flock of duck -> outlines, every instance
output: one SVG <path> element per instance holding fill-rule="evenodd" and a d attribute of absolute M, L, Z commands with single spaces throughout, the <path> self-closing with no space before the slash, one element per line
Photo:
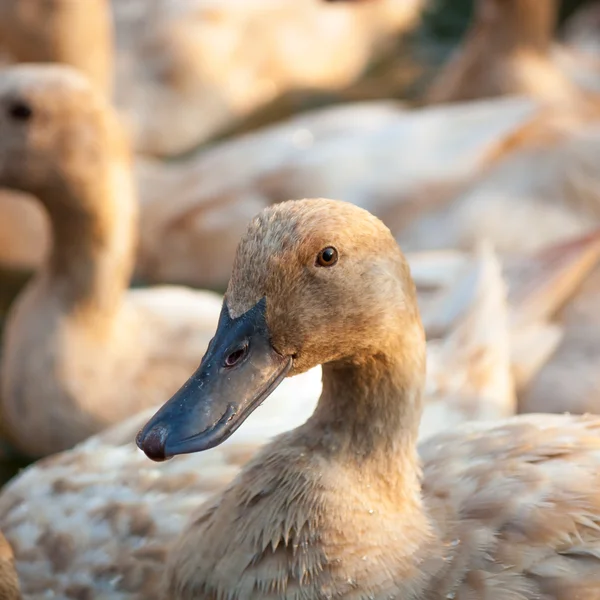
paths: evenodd
<path fill-rule="evenodd" d="M 553 36 L 558 7 L 556 0 L 477 0 L 473 22 L 459 51 L 436 78 L 418 110 L 388 100 L 346 104 L 310 112 L 221 143 L 172 163 L 156 157 L 187 148 L 209 134 L 206 123 L 193 124 L 200 107 L 210 105 L 224 121 L 229 113 L 215 109 L 217 87 L 204 56 L 201 70 L 184 59 L 182 48 L 203 48 L 187 30 L 173 25 L 163 70 L 132 84 L 119 70 L 136 64 L 113 56 L 128 51 L 160 53 L 168 28 L 147 28 L 143 43 L 113 44 L 109 4 L 0 0 L 0 42 L 10 63 L 0 70 L 0 265 L 36 270 L 13 304 L 4 327 L 0 365 L 1 459 L 37 459 L 0 489 L 0 598 L 229 600 L 270 599 L 480 599 L 567 600 L 600 598 L 600 390 L 600 182 L 596 167 L 600 141 L 600 56 L 573 32 L 559 44 Z M 329 84 L 359 70 L 376 39 L 407 26 L 421 4 L 377 0 L 297 8 L 339 30 L 361 22 L 363 37 Z M 146 6 L 114 0 L 114 21 L 127 31 Z M 229 109 L 248 111 L 269 94 L 259 86 Z M 272 88 L 297 84 L 300 74 L 286 72 L 280 59 Z M 210 6 L 208 24 L 230 28 L 226 10 Z M 250 40 L 260 29 L 255 15 L 245 15 L 244 36 Z M 170 11 L 159 0 L 147 12 L 159 20 Z M 232 80 L 232 99 L 249 79 L 238 74 Z M 319 74 L 303 74 L 308 81 L 326 78 L 326 50 Z M 169 120 L 159 106 L 173 107 L 173 129 L 163 136 Z M 160 285 L 130 289 L 132 279 Z"/>

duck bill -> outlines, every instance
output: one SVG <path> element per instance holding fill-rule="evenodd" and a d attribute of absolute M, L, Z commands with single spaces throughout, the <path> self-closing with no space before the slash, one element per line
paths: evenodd
<path fill-rule="evenodd" d="M 177 455 L 202 451 L 218 445 L 231 436 L 250 414 L 267 398 L 286 376 L 292 365 L 292 358 L 278 353 L 271 344 L 269 331 L 265 319 L 266 299 L 262 298 L 252 309 L 235 319 L 231 319 L 224 301 L 216 332 L 198 369 L 175 395 L 157 412 L 137 435 L 136 444 L 151 460 L 162 461 Z"/>

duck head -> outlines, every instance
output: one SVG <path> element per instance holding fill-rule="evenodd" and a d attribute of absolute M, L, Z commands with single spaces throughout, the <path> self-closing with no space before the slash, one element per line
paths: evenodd
<path fill-rule="evenodd" d="M 112 161 L 123 158 L 129 162 L 128 147 L 114 111 L 105 99 L 80 72 L 71 67 L 45 64 L 24 64 L 4 69 L 0 75 L 0 185 L 30 193 L 37 197 L 51 214 L 63 214 L 65 210 L 80 212 L 93 207 L 87 207 L 86 202 L 95 202 L 103 196 L 89 190 L 95 187 L 102 187 Z"/>
<path fill-rule="evenodd" d="M 180 454 L 201 451 L 217 445 L 227 439 L 279 384 L 285 377 L 303 372 L 319 364 L 353 362 L 387 351 L 386 344 L 391 331 L 402 332 L 405 324 L 419 322 L 414 286 L 406 262 L 389 230 L 377 219 L 366 211 L 348 203 L 322 199 L 285 202 L 266 209 L 253 220 L 239 245 L 216 332 L 198 369 L 185 384 L 156 414 L 138 434 L 137 443 L 150 459 L 161 460 Z M 406 327 L 406 331 L 414 332 L 414 327 Z"/>

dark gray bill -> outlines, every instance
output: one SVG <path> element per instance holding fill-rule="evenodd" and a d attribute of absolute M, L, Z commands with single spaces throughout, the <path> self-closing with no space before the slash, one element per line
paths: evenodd
<path fill-rule="evenodd" d="M 292 358 L 281 355 L 272 347 L 265 317 L 267 299 L 263 298 L 252 308 L 236 319 L 231 319 L 224 301 L 216 332 L 198 369 L 183 386 L 150 420 L 138 434 L 136 440 L 137 445 L 151 460 L 160 461 L 176 455 L 201 451 L 214 447 L 225 441 L 283 380 L 292 366 Z"/>

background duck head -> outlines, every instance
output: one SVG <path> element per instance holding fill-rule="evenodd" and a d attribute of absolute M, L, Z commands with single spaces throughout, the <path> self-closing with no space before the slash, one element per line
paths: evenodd
<path fill-rule="evenodd" d="M 0 80 L 0 185 L 31 194 L 43 204 L 50 218 L 54 243 L 53 262 L 65 254 L 65 262 L 69 253 L 96 240 L 96 247 L 115 227 L 117 212 L 124 226 L 135 216 L 136 203 L 129 200 L 133 193 L 129 147 L 115 114 L 103 96 L 97 93 L 85 77 L 70 67 L 43 65 L 22 65 L 4 71 Z M 132 228 L 123 239 L 133 237 Z"/>

